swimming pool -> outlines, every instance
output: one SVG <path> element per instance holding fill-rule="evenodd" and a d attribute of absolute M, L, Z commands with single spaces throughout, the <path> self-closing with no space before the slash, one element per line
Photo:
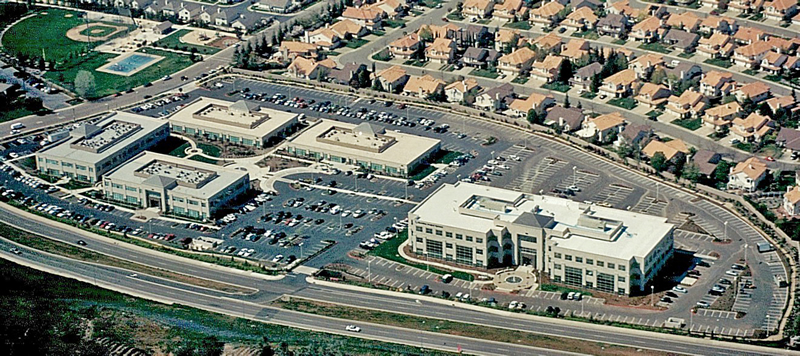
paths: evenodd
<path fill-rule="evenodd" d="M 128 74 L 158 59 L 159 58 L 147 55 L 137 54 L 133 54 L 107 67 L 108 70 Z"/>

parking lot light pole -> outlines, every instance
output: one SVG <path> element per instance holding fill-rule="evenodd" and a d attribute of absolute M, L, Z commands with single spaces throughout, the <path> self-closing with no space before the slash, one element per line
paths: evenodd
<path fill-rule="evenodd" d="M 654 285 L 651 285 L 651 305 L 654 305 Z"/>
<path fill-rule="evenodd" d="M 727 231 L 728 221 L 724 221 L 724 240 L 727 241 Z M 745 252 L 746 254 L 746 249 Z"/>
<path fill-rule="evenodd" d="M 576 172 L 577 166 L 573 166 L 572 168 L 573 172 L 573 186 L 576 186 L 577 179 Z"/>
<path fill-rule="evenodd" d="M 368 279 L 370 285 L 371 283 L 371 264 L 372 260 L 371 260 L 369 261 L 368 262 Z"/>

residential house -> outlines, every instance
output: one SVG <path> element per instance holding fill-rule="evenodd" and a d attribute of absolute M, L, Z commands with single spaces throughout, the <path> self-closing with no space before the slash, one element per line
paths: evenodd
<path fill-rule="evenodd" d="M 782 206 L 785 212 L 789 217 L 793 218 L 800 215 L 800 186 L 793 186 L 791 187 L 787 187 L 787 191 L 783 197 L 783 204 Z"/>
<path fill-rule="evenodd" d="M 204 5 L 188 2 L 182 2 L 180 8 L 177 13 L 177 17 L 179 22 L 186 23 L 196 20 L 201 12 L 204 11 Z"/>
<path fill-rule="evenodd" d="M 609 36 L 618 38 L 625 34 L 629 25 L 627 16 L 619 14 L 608 14 L 604 17 L 600 18 L 596 25 L 596 28 L 599 35 Z"/>
<path fill-rule="evenodd" d="M 556 50 L 561 48 L 562 44 L 561 37 L 556 34 L 551 32 L 545 35 L 539 37 L 530 41 L 530 44 L 540 49 L 546 50 L 548 51 L 554 49 Z"/>
<path fill-rule="evenodd" d="M 581 109 L 575 108 L 565 108 L 559 105 L 555 105 L 548 110 L 545 118 L 544 123 L 550 125 L 557 125 L 564 132 L 572 132 L 581 128 L 581 126 L 584 120 L 584 115 Z"/>
<path fill-rule="evenodd" d="M 638 148 L 644 146 L 654 134 L 652 127 L 645 125 L 627 124 L 614 143 L 615 147 L 625 146 Z"/>
<path fill-rule="evenodd" d="M 712 34 L 717 33 L 726 34 L 730 35 L 736 32 L 738 28 L 738 26 L 734 20 L 730 18 L 710 15 L 703 19 L 698 28 L 698 32 L 706 34 Z"/>
<path fill-rule="evenodd" d="M 800 44 L 800 38 L 793 38 L 790 40 L 782 38 L 775 36 L 770 36 L 766 41 L 771 47 L 772 51 L 783 54 L 791 54 L 795 52 Z"/>
<path fill-rule="evenodd" d="M 357 80 L 362 72 L 368 71 L 366 64 L 348 63 L 341 68 L 336 68 L 332 69 L 328 75 L 328 77 L 333 83 L 341 85 L 351 85 L 353 80 Z"/>
<path fill-rule="evenodd" d="M 441 38 L 450 39 L 454 39 L 459 31 L 462 29 L 452 23 L 448 23 L 440 26 L 438 25 L 429 25 L 425 24 L 421 25 L 417 32 L 417 33 L 423 41 L 429 41 Z M 423 36 L 424 31 L 430 32 L 431 38 L 432 39 L 428 39 Z"/>
<path fill-rule="evenodd" d="M 634 25 L 629 35 L 633 40 L 645 43 L 649 43 L 657 41 L 659 37 L 659 30 L 661 27 L 661 20 L 654 16 L 650 16 Z"/>
<path fill-rule="evenodd" d="M 629 0 L 623 0 L 612 3 L 607 2 L 605 7 L 608 14 L 615 14 L 624 15 L 630 18 L 637 18 L 641 14 L 644 9 L 640 9 L 638 5 L 635 9 L 630 6 Z"/>
<path fill-rule="evenodd" d="M 482 68 L 486 66 L 485 58 L 486 58 L 488 51 L 487 49 L 475 47 L 468 47 L 465 51 L 461 59 L 462 64 L 466 66 L 474 67 L 478 68 Z"/>
<path fill-rule="evenodd" d="M 562 46 L 561 52 L 561 56 L 576 61 L 580 59 L 589 54 L 590 45 L 588 41 L 581 39 L 571 39 L 568 43 Z"/>
<path fill-rule="evenodd" d="M 796 56 L 789 56 L 783 66 L 783 70 L 789 72 L 793 72 L 790 74 L 794 75 L 797 70 L 800 69 L 800 57 Z"/>
<path fill-rule="evenodd" d="M 485 90 L 477 96 L 473 105 L 475 107 L 494 112 L 498 111 L 505 110 L 515 97 L 514 86 L 508 83 L 506 83 L 496 87 Z"/>
<path fill-rule="evenodd" d="M 644 83 L 639 90 L 639 94 L 635 98 L 639 103 L 646 104 L 650 107 L 656 106 L 661 104 L 667 101 L 671 94 L 671 91 L 665 86 L 661 84 Z"/>
<path fill-rule="evenodd" d="M 633 85 L 637 80 L 637 79 L 634 69 L 627 69 L 616 73 L 604 79 L 603 83 L 599 89 L 600 92 L 614 98 L 626 97 L 632 94 Z"/>
<path fill-rule="evenodd" d="M 584 135 L 581 137 L 595 137 L 599 142 L 603 143 L 612 142 L 616 137 L 624 128 L 626 122 L 622 114 L 617 112 L 607 114 L 598 116 L 594 118 L 589 118 L 585 120 L 585 124 L 583 129 L 581 129 L 578 135 Z"/>
<path fill-rule="evenodd" d="M 408 75 L 404 69 L 398 66 L 393 66 L 383 70 L 375 74 L 375 79 L 383 90 L 394 93 L 399 92 L 409 79 Z"/>
<path fill-rule="evenodd" d="M 523 6 L 523 0 L 505 0 L 501 3 L 495 3 L 493 9 L 493 17 L 499 18 L 509 22 L 513 22 L 517 20 L 519 15 L 521 17 L 521 10 Z"/>
<path fill-rule="evenodd" d="M 435 63 L 444 64 L 450 63 L 453 60 L 456 49 L 456 45 L 454 41 L 450 39 L 444 38 L 438 38 L 434 40 L 433 44 L 426 48 L 425 53 L 428 60 Z"/>
<path fill-rule="evenodd" d="M 395 19 L 399 18 L 405 14 L 408 6 L 404 0 L 382 0 L 367 6 L 370 9 L 383 11 L 386 15 L 385 16 L 386 18 Z"/>
<path fill-rule="evenodd" d="M 173 24 L 169 21 L 163 21 L 153 27 L 153 31 L 155 34 L 164 35 L 172 31 L 173 29 Z"/>
<path fill-rule="evenodd" d="M 387 15 L 383 10 L 363 7 L 362 8 L 346 7 L 341 16 L 343 19 L 347 19 L 367 28 L 371 31 L 380 30 L 382 27 L 382 19 Z"/>
<path fill-rule="evenodd" d="M 734 11 L 741 13 L 750 13 L 756 10 L 761 3 L 763 3 L 763 0 L 729 0 L 727 5 L 728 9 L 732 9 Z"/>
<path fill-rule="evenodd" d="M 700 83 L 700 92 L 707 97 L 712 98 L 717 98 L 721 96 L 729 95 L 732 90 L 734 85 L 733 74 L 729 72 L 722 72 L 713 70 L 704 74 Z"/>
<path fill-rule="evenodd" d="M 486 26 L 471 24 L 464 28 L 460 28 L 457 32 L 454 38 L 458 46 L 462 48 L 473 47 L 484 48 L 488 45 L 493 35 Z"/>
<path fill-rule="evenodd" d="M 721 155 L 716 152 L 708 150 L 698 150 L 693 156 L 691 161 L 694 166 L 697 167 L 699 173 L 707 178 L 711 178 L 715 171 L 717 166 L 721 160 Z"/>
<path fill-rule="evenodd" d="M 561 25 L 575 29 L 577 31 L 581 31 L 594 29 L 597 22 L 598 18 L 594 13 L 591 7 L 586 6 L 576 9 L 566 16 L 565 20 L 561 22 Z"/>
<path fill-rule="evenodd" d="M 518 30 L 512 30 L 501 28 L 495 34 L 495 50 L 499 52 L 508 53 L 512 51 L 517 48 L 517 44 L 519 40 L 520 36 Z"/>
<path fill-rule="evenodd" d="M 535 52 L 527 47 L 522 47 L 509 54 L 502 56 L 499 60 L 499 64 L 497 68 L 501 73 L 508 75 L 518 75 L 526 73 L 530 70 L 531 64 L 533 61 Z"/>
<path fill-rule="evenodd" d="M 652 140 L 642 149 L 642 153 L 649 159 L 652 159 L 658 152 L 662 153 L 668 162 L 672 162 L 685 161 L 688 157 L 690 151 L 685 142 L 679 139 L 677 139 L 666 142 L 656 140 Z"/>
<path fill-rule="evenodd" d="M 765 15 L 767 19 L 775 21 L 781 21 L 789 19 L 797 12 L 797 1 L 793 0 L 774 0 L 765 2 L 763 6 Z"/>
<path fill-rule="evenodd" d="M 292 62 L 287 68 L 287 71 L 289 75 L 295 78 L 314 80 L 321 80 L 326 78 L 328 73 L 334 68 L 336 67 L 336 63 L 330 59 L 326 59 L 318 62 L 312 59 L 308 59 L 301 56 L 296 56 Z"/>
<path fill-rule="evenodd" d="M 686 90 L 679 96 L 672 95 L 667 99 L 666 112 L 676 116 L 680 119 L 699 117 L 703 114 L 708 104 L 708 100 L 701 93 L 690 90 Z"/>
<path fill-rule="evenodd" d="M 331 50 L 340 46 L 341 42 L 340 36 L 334 31 L 328 27 L 323 27 L 316 30 L 310 32 L 306 30 L 304 33 L 303 42 L 314 44 L 327 50 Z"/>
<path fill-rule="evenodd" d="M 729 178 L 727 185 L 728 190 L 741 190 L 747 192 L 754 192 L 761 181 L 766 178 L 768 169 L 766 164 L 757 158 L 755 157 L 751 157 L 740 163 L 730 169 Z"/>
<path fill-rule="evenodd" d="M 772 127 L 774 124 L 770 118 L 756 113 L 752 113 L 745 118 L 734 118 L 730 132 L 732 138 L 737 139 L 743 142 L 759 142 L 768 134 L 772 131 Z"/>
<path fill-rule="evenodd" d="M 539 7 L 529 11 L 529 22 L 534 25 L 538 25 L 544 28 L 551 28 L 560 22 L 562 12 L 565 8 L 563 5 L 556 1 L 552 1 L 548 2 L 545 2 Z"/>
<path fill-rule="evenodd" d="M 783 127 L 779 131 L 775 141 L 776 145 L 782 148 L 786 153 L 791 154 L 793 158 L 800 154 L 800 130 L 789 128 Z"/>
<path fill-rule="evenodd" d="M 765 41 L 756 41 L 751 44 L 735 48 L 733 58 L 734 64 L 751 69 L 757 68 L 767 53 L 771 51 L 771 46 Z"/>
<path fill-rule="evenodd" d="M 314 44 L 295 41 L 282 41 L 279 48 L 279 49 L 285 61 L 293 60 L 295 57 L 300 56 L 308 58 L 317 58 L 318 52 L 318 46 Z"/>
<path fill-rule="evenodd" d="M 582 67 L 575 71 L 573 77 L 570 81 L 570 86 L 577 87 L 585 91 L 590 91 L 591 87 L 591 83 L 594 76 L 600 73 L 603 67 L 600 63 L 596 62 L 592 62 L 591 64 Z"/>
<path fill-rule="evenodd" d="M 352 38 L 360 38 L 365 36 L 369 34 L 369 30 L 364 26 L 353 21 L 349 19 L 344 19 L 331 25 L 330 29 L 337 33 L 340 38 L 348 40 Z"/>
<path fill-rule="evenodd" d="M 560 56 L 549 54 L 542 62 L 534 62 L 531 69 L 530 74 L 532 78 L 547 83 L 553 82 L 559 74 L 559 71 L 564 58 Z"/>
<path fill-rule="evenodd" d="M 787 55 L 771 51 L 769 51 L 762 59 L 759 65 L 761 70 L 774 75 L 780 74 L 783 70 L 783 67 L 788 59 Z"/>
<path fill-rule="evenodd" d="M 780 110 L 787 110 L 794 111 L 797 104 L 796 99 L 791 95 L 784 95 L 786 96 L 774 97 L 767 100 L 767 104 L 770 108 L 773 113 L 776 113 Z"/>
<path fill-rule="evenodd" d="M 698 65 L 692 62 L 686 61 L 681 61 L 676 65 L 672 67 L 666 67 L 665 72 L 667 75 L 667 81 L 678 81 L 678 82 L 692 79 L 696 76 L 702 74 L 702 68 Z"/>
<path fill-rule="evenodd" d="M 760 41 L 766 41 L 768 36 L 766 32 L 760 29 L 751 27 L 739 27 L 733 35 L 735 41 L 739 44 L 745 45 Z"/>
<path fill-rule="evenodd" d="M 491 14 L 495 5 L 493 0 L 465 0 L 462 7 L 462 16 L 468 19 L 481 19 L 488 18 Z"/>
<path fill-rule="evenodd" d="M 731 36 L 719 32 L 715 32 L 708 38 L 699 38 L 697 51 L 700 55 L 711 58 L 718 58 L 722 57 L 727 58 L 733 53 L 735 46 Z"/>
<path fill-rule="evenodd" d="M 444 87 L 447 86 L 445 82 L 428 74 L 423 76 L 411 76 L 403 89 L 403 95 L 415 96 L 422 99 L 426 99 L 433 95 L 435 95 L 443 92 Z"/>
<path fill-rule="evenodd" d="M 689 32 L 696 32 L 702 20 L 702 19 L 696 15 L 693 11 L 688 11 L 678 14 L 671 14 L 665 23 L 673 29 L 680 29 Z"/>
<path fill-rule="evenodd" d="M 663 42 L 684 53 L 689 53 L 693 52 L 698 43 L 700 36 L 694 33 L 691 33 L 686 31 L 673 28 L 667 31 L 663 38 Z"/>
<path fill-rule="evenodd" d="M 389 51 L 394 57 L 406 60 L 418 57 L 421 53 L 421 49 L 423 48 L 423 44 L 417 33 L 411 33 L 394 41 L 389 44 Z"/>
<path fill-rule="evenodd" d="M 705 114 L 703 117 L 703 126 L 713 128 L 715 131 L 719 131 L 726 127 L 730 127 L 733 120 L 739 116 L 742 111 L 741 106 L 736 101 L 720 105 L 706 109 Z"/>
<path fill-rule="evenodd" d="M 603 2 L 599 0 L 569 0 L 570 8 L 575 9 L 579 9 L 583 7 L 588 7 L 592 10 L 595 10 L 602 7 L 603 6 Z"/>
<path fill-rule="evenodd" d="M 720 9 L 724 7 L 727 2 L 724 0 L 701 0 L 702 6 L 705 7 L 709 7 L 713 9 Z"/>
<path fill-rule="evenodd" d="M 262 10 L 274 12 L 279 13 L 285 13 L 293 10 L 296 6 L 293 0 L 260 0 L 256 3 L 255 7 Z"/>
<path fill-rule="evenodd" d="M 734 93 L 736 97 L 739 102 L 744 102 L 748 98 L 754 103 L 759 103 L 767 99 L 770 95 L 770 87 L 763 82 L 759 81 L 755 81 L 743 85 Z"/>
<path fill-rule="evenodd" d="M 214 14 L 216 13 L 217 9 L 217 8 L 212 6 L 208 6 L 200 12 L 197 16 L 198 22 L 199 22 L 203 24 L 209 24 L 213 23 L 214 19 Z"/>
<path fill-rule="evenodd" d="M 526 117 L 529 111 L 533 110 L 539 113 L 543 113 L 549 107 L 556 104 L 554 97 L 550 94 L 546 95 L 537 93 L 532 93 L 527 99 L 516 99 L 508 106 L 512 116 L 521 117 Z"/>
<path fill-rule="evenodd" d="M 664 66 L 664 60 L 662 56 L 650 53 L 645 54 L 636 58 L 629 62 L 628 68 L 633 70 L 635 74 L 637 79 L 643 79 L 648 78 L 653 71 L 658 68 Z"/>
<path fill-rule="evenodd" d="M 231 26 L 240 13 L 235 12 L 230 9 L 226 9 L 218 8 L 218 12 L 213 15 L 213 22 L 215 26 L 226 28 Z"/>
<path fill-rule="evenodd" d="M 480 89 L 479 85 L 475 79 L 470 78 L 463 80 L 453 82 L 445 87 L 445 95 L 448 102 L 461 103 L 467 103 L 471 104 L 473 102 L 476 95 Z"/>

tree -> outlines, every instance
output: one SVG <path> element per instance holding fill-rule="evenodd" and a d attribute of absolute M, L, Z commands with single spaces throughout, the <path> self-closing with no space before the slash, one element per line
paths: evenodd
<path fill-rule="evenodd" d="M 664 171 L 667 167 L 668 163 L 664 154 L 664 153 L 659 151 L 655 153 L 653 157 L 651 159 L 651 165 L 656 171 L 660 172 Z"/>
<path fill-rule="evenodd" d="M 714 179 L 718 182 L 727 182 L 730 170 L 730 169 L 733 164 L 723 160 L 721 160 L 717 165 L 714 172 Z"/>
<path fill-rule="evenodd" d="M 433 41 L 433 34 L 429 27 L 428 26 L 424 26 L 419 29 L 418 33 L 419 39 L 426 42 L 430 42 Z"/>
<path fill-rule="evenodd" d="M 683 171 L 681 175 L 684 178 L 694 183 L 698 182 L 701 176 L 700 172 L 698 168 L 695 164 L 689 164 L 684 166 Z"/>
<path fill-rule="evenodd" d="M 385 91 L 381 83 L 378 79 L 375 79 L 372 84 L 372 90 L 381 92 Z"/>
<path fill-rule="evenodd" d="M 564 99 L 563 106 L 565 108 L 570 108 L 570 103 L 568 94 L 566 94 Z"/>
<path fill-rule="evenodd" d="M 74 85 L 75 90 L 78 95 L 85 98 L 93 98 L 95 95 L 96 84 L 95 83 L 95 79 L 92 73 L 86 70 L 82 70 L 77 73 L 75 78 Z"/>
<path fill-rule="evenodd" d="M 572 64 L 570 60 L 563 60 L 559 69 L 558 77 L 558 81 L 565 84 L 568 84 L 570 79 L 574 76 L 574 72 Z"/>
<path fill-rule="evenodd" d="M 274 356 L 275 352 L 266 336 L 264 336 L 261 341 L 259 347 L 260 349 L 259 356 Z"/>
<path fill-rule="evenodd" d="M 665 80 L 667 77 L 666 71 L 662 68 L 658 68 L 652 72 L 650 79 L 650 82 L 656 84 L 663 84 Z"/>
<path fill-rule="evenodd" d="M 599 89 L 599 88 L 602 84 L 602 80 L 601 76 L 598 72 L 597 74 L 593 75 L 591 80 L 590 87 L 590 91 L 593 93 L 597 93 Z"/>

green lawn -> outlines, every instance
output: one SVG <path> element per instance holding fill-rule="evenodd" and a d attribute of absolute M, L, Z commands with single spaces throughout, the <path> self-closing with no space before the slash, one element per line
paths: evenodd
<path fill-rule="evenodd" d="M 758 74 L 759 73 L 755 70 L 751 69 L 745 69 L 747 70 L 743 70 L 742 73 L 747 75 L 754 76 Z"/>
<path fill-rule="evenodd" d="M 576 32 L 571 35 L 572 37 L 585 38 L 583 39 L 595 40 L 599 39 L 599 36 L 595 30 L 585 30 L 587 31 Z"/>
<path fill-rule="evenodd" d="M 560 82 L 551 82 L 553 83 L 548 83 L 541 86 L 542 88 L 546 89 L 553 90 L 564 93 L 570 90 L 571 86 L 567 84 Z"/>
<path fill-rule="evenodd" d="M 654 120 L 658 119 L 656 118 L 663 114 L 663 112 L 659 110 L 652 110 L 647 113 L 646 114 L 647 117 L 653 120 Z"/>
<path fill-rule="evenodd" d="M 590 91 L 587 91 L 580 95 L 580 97 L 590 99 L 596 98 L 597 94 Z"/>
<path fill-rule="evenodd" d="M 660 43 L 656 42 L 654 43 L 646 43 L 639 46 L 639 48 L 651 51 L 659 52 L 662 53 L 667 54 L 671 53 L 671 50 L 667 48 L 663 45 Z"/>
<path fill-rule="evenodd" d="M 489 78 L 491 79 L 495 79 L 499 77 L 499 73 L 495 71 L 486 70 L 486 69 L 477 68 L 472 70 L 469 74 L 471 75 Z"/>
<path fill-rule="evenodd" d="M 530 30 L 531 28 L 531 24 L 525 21 L 517 21 L 519 22 L 508 23 L 503 26 L 505 27 L 515 29 L 526 30 Z"/>
<path fill-rule="evenodd" d="M 623 108 L 629 110 L 631 110 L 637 106 L 637 104 L 634 99 L 627 97 L 623 98 L 617 98 L 609 100 L 608 103 L 609 104 Z"/>
<path fill-rule="evenodd" d="M 460 21 L 464 20 L 464 18 L 460 13 L 452 12 L 454 13 L 449 13 L 446 17 L 447 19 L 455 21 Z"/>
<path fill-rule="evenodd" d="M 219 161 L 214 159 L 207 158 L 203 156 L 198 155 L 194 155 L 190 157 L 189 158 L 189 159 L 201 162 L 212 164 L 218 164 Z"/>
<path fill-rule="evenodd" d="M 442 1 L 443 0 L 422 0 L 418 2 L 420 5 L 431 8 L 435 8 L 436 6 L 441 5 Z"/>
<path fill-rule="evenodd" d="M 372 56 L 372 59 L 378 61 L 389 61 L 391 58 L 391 56 L 388 50 L 389 49 L 384 48 Z"/>
<path fill-rule="evenodd" d="M 369 41 L 362 39 L 354 39 L 356 38 L 349 40 L 346 45 L 347 48 L 351 48 L 355 49 L 360 47 L 369 42 Z"/>
<path fill-rule="evenodd" d="M 702 125 L 702 120 L 701 118 L 698 118 L 694 119 L 677 119 L 672 121 L 672 123 L 685 128 L 693 131 L 699 129 Z"/>
<path fill-rule="evenodd" d="M 422 67 L 425 66 L 425 62 L 419 60 L 413 59 L 412 60 L 408 60 L 403 63 L 405 65 L 409 65 L 418 67 Z"/>
<path fill-rule="evenodd" d="M 705 63 L 725 68 L 728 68 L 732 66 L 732 65 L 729 59 L 714 58 L 714 59 L 709 58 L 704 61 L 704 63 Z"/>
<path fill-rule="evenodd" d="M 386 20 L 381 22 L 389 27 L 394 28 L 398 28 L 403 26 L 407 23 L 406 22 L 405 20 L 393 19 L 389 19 L 391 20 Z"/>
<path fill-rule="evenodd" d="M 421 269 L 428 269 L 430 272 L 442 275 L 450 273 L 455 278 L 471 281 L 474 279 L 474 276 L 468 273 L 455 271 L 455 272 L 446 271 L 433 267 L 429 267 L 423 264 L 419 264 L 406 260 L 398 254 L 398 247 L 407 240 L 408 236 L 407 229 L 398 233 L 396 237 L 388 240 L 381 244 L 376 248 L 369 252 L 369 254 L 381 257 L 393 261 Z"/>
<path fill-rule="evenodd" d="M 185 143 L 177 147 L 168 153 L 170 155 L 178 157 L 185 157 L 187 156 L 186 151 L 186 149 L 190 147 L 191 145 L 187 142 L 185 142 Z"/>
<path fill-rule="evenodd" d="M 616 39 L 612 41 L 612 44 L 621 45 L 625 45 L 627 41 L 622 39 Z"/>
<path fill-rule="evenodd" d="M 436 161 L 435 163 L 448 164 L 452 162 L 458 157 L 462 155 L 462 153 L 457 151 L 451 151 L 443 150 L 443 151 L 440 156 Z"/>
<path fill-rule="evenodd" d="M 62 62 L 70 55 L 76 56 L 80 53 L 86 52 L 87 44 L 68 39 L 65 34 L 70 29 L 84 23 L 83 19 L 77 17 L 78 12 L 48 8 L 45 15 L 40 14 L 22 21 L 7 30 L 2 38 L 2 45 L 6 51 L 12 54 L 38 58 L 44 54 L 48 61 Z M 94 42 L 88 45 L 92 48 L 102 42 Z"/>
<path fill-rule="evenodd" d="M 23 117 L 30 115 L 36 114 L 36 112 L 27 109 L 23 107 L 17 108 L 5 111 L 0 111 L 0 122 L 4 122 Z"/>
<path fill-rule="evenodd" d="M 408 178 L 416 181 L 417 180 L 421 180 L 428 176 L 428 175 L 432 173 L 437 169 L 434 167 L 429 165 L 418 169 Z"/>
<path fill-rule="evenodd" d="M 189 52 L 193 49 L 196 49 L 198 54 L 213 54 L 219 51 L 220 49 L 213 47 L 195 45 L 181 42 L 180 38 L 192 31 L 183 29 L 175 32 L 153 44 L 154 46 L 159 47 Z"/>
<path fill-rule="evenodd" d="M 221 153 L 221 148 L 215 145 L 208 144 L 202 143 L 198 143 L 197 146 L 200 149 L 206 154 L 215 157 L 220 157 Z"/>
<path fill-rule="evenodd" d="M 781 82 L 783 81 L 783 76 L 779 75 L 768 75 L 764 77 L 764 78 L 771 81 L 780 83 Z"/>
<path fill-rule="evenodd" d="M 101 97 L 119 92 L 151 82 L 190 66 L 192 63 L 189 56 L 150 48 L 137 51 L 165 57 L 156 63 L 131 76 L 123 76 L 95 71 L 95 69 L 103 65 L 116 56 L 112 54 L 94 52 L 84 58 L 82 62 L 65 69 L 56 71 L 50 71 L 45 74 L 45 78 L 58 83 L 70 89 L 74 89 L 74 80 L 79 71 L 84 70 L 92 72 L 96 85 L 96 93 L 91 99 Z"/>
<path fill-rule="evenodd" d="M 529 79 L 529 77 L 527 76 L 523 76 L 519 75 L 511 81 L 511 83 L 520 84 L 525 84 Z"/>
<path fill-rule="evenodd" d="M 733 146 L 741 150 L 748 152 L 752 152 L 753 146 L 751 143 L 740 142 L 736 144 Z"/>
<path fill-rule="evenodd" d="M 113 33 L 116 29 L 115 27 L 100 25 L 92 26 L 81 31 L 80 34 L 81 36 L 96 37 L 103 37 Z"/>
<path fill-rule="evenodd" d="M 688 59 L 692 58 L 694 55 L 694 53 L 682 53 L 678 55 L 678 57 Z"/>

